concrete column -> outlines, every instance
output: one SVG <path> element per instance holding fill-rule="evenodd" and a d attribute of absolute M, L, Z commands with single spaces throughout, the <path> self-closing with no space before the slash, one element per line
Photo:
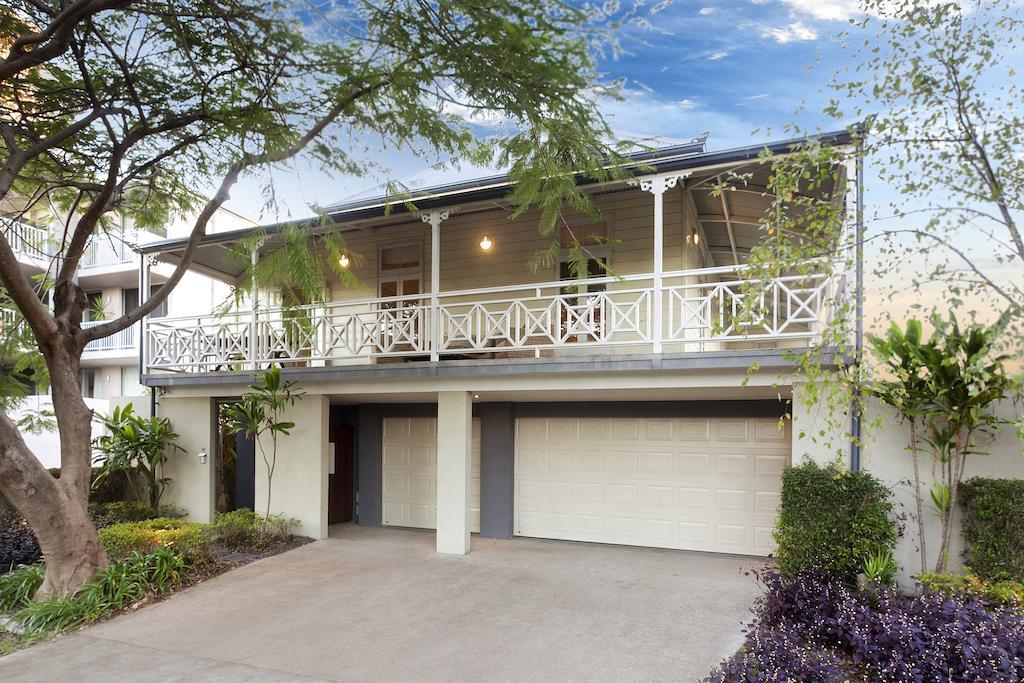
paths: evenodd
<path fill-rule="evenodd" d="M 356 451 L 358 480 L 357 493 L 357 523 L 362 526 L 381 527 L 382 513 L 382 419 L 380 407 L 376 405 L 363 405 L 358 408 L 357 439 Z"/>
<path fill-rule="evenodd" d="M 467 554 L 470 548 L 470 533 L 469 529 L 472 431 L 472 394 L 467 392 L 438 392 L 437 447 L 437 501 L 436 548 L 438 553 L 455 554 Z"/>
<path fill-rule="evenodd" d="M 485 403 L 480 406 L 481 436 L 481 504 L 480 536 L 490 538 L 509 538 L 513 537 L 514 489 L 514 417 L 511 403 Z"/>
<path fill-rule="evenodd" d="M 162 397 L 156 414 L 170 420 L 172 430 L 179 434 L 178 445 L 186 450 L 169 455 L 164 475 L 172 479 L 161 501 L 186 512 L 187 520 L 204 523 L 214 521 L 216 480 L 214 455 L 217 442 L 217 427 L 214 400 L 202 397 Z M 206 450 L 206 463 L 200 463 L 199 452 Z"/>
<path fill-rule="evenodd" d="M 270 510 L 272 514 L 297 521 L 298 525 L 293 532 L 316 539 L 327 538 L 329 414 L 329 398 L 323 395 L 308 394 L 285 411 L 282 419 L 294 422 L 295 426 L 289 435 L 279 437 L 276 464 L 273 478 Z M 266 512 L 268 479 L 266 466 L 258 444 L 256 455 L 255 510 L 261 515 Z M 261 438 L 261 444 L 269 459 L 272 446 L 269 436 Z"/>

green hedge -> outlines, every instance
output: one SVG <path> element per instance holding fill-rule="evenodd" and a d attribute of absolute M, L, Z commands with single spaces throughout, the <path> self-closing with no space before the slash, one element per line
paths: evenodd
<path fill-rule="evenodd" d="M 114 524 L 99 530 L 99 537 L 111 559 L 122 559 L 137 551 L 143 554 L 151 553 L 162 547 L 174 550 L 190 563 L 196 563 L 208 559 L 210 555 L 209 542 L 204 525 L 172 518 L 158 518 L 147 520 Z"/>
<path fill-rule="evenodd" d="M 863 571 L 865 558 L 882 551 L 893 551 L 897 532 L 896 526 L 891 517 L 893 508 L 889 490 L 867 472 L 850 472 L 831 466 L 822 468 L 811 462 L 784 470 L 780 509 L 774 537 L 777 545 L 775 560 L 782 573 L 791 575 L 806 570 L 822 571 L 845 582 L 854 583 L 857 574 Z"/>
<path fill-rule="evenodd" d="M 1011 581 L 1024 582 L 1024 480 L 972 478 L 961 483 L 959 500 L 964 512 L 962 521 L 964 538 L 967 544 L 967 563 L 978 576 L 987 581 Z"/>

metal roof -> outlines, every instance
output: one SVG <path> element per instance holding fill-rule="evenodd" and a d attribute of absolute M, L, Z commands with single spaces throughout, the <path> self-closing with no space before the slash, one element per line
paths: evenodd
<path fill-rule="evenodd" d="M 229 282 L 236 282 L 245 270 L 245 265 L 231 250 L 232 246 L 257 234 L 263 234 L 270 238 L 289 227 L 306 225 L 315 234 L 338 229 L 357 229 L 349 225 L 354 222 L 393 216 L 402 224 L 408 224 L 409 203 L 415 204 L 414 212 L 491 200 L 500 200 L 508 195 L 511 182 L 506 173 L 425 188 L 403 198 L 379 196 L 331 206 L 327 212 L 328 223 L 317 217 L 207 235 L 202 238 L 190 269 Z M 636 166 L 649 166 L 657 173 L 704 168 L 756 160 L 765 150 L 772 155 L 784 154 L 812 139 L 828 145 L 841 146 L 853 143 L 853 133 L 843 130 L 712 152 L 705 151 L 703 137 L 682 145 L 674 145 L 630 156 L 631 163 Z M 152 242 L 139 246 L 139 253 L 156 255 L 159 260 L 176 264 L 178 255 L 188 243 L 187 236 Z M 580 175 L 578 182 L 582 187 L 595 182 Z"/>

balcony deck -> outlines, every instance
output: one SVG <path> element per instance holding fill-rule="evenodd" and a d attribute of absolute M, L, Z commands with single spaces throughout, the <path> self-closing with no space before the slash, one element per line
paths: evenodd
<path fill-rule="evenodd" d="M 429 294 L 335 302 L 320 306 L 149 320 L 146 324 L 145 366 L 147 374 L 253 372 L 273 366 L 292 368 L 324 368 L 423 360 L 483 360 L 641 354 L 698 354 L 734 349 L 794 347 L 813 345 L 844 292 L 844 278 L 815 274 L 778 277 L 758 287 L 755 305 L 744 305 L 751 284 L 737 267 L 721 267 L 663 273 L 660 289 L 653 274 L 634 275 L 440 292 L 435 299 Z"/>

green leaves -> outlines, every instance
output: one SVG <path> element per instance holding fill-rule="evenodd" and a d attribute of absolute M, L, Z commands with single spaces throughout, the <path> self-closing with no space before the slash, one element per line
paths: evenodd
<path fill-rule="evenodd" d="M 169 452 L 185 452 L 176 442 L 179 435 L 172 430 L 169 419 L 156 417 L 144 418 L 134 412 L 133 405 L 129 403 L 122 407 L 118 406 L 108 415 L 98 415 L 96 419 L 105 428 L 105 433 L 94 440 L 93 444 L 100 454 L 94 462 L 101 468 L 92 485 L 95 490 L 114 474 L 124 473 L 134 488 L 133 474 L 137 473 L 143 477 L 146 484 L 146 497 L 151 508 L 158 509 L 164 489 L 171 480 L 162 475 L 163 467 Z"/>

